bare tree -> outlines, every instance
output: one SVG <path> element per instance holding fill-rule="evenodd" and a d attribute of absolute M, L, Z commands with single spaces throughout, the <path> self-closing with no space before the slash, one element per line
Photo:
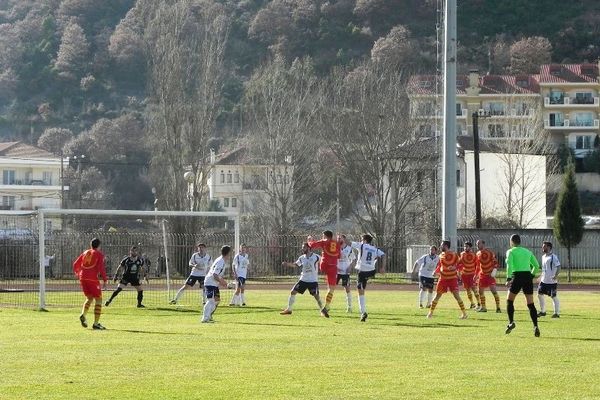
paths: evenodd
<path fill-rule="evenodd" d="M 74 136 L 71 130 L 63 128 L 47 128 L 44 132 L 39 138 L 37 143 L 39 147 L 58 155 L 62 155 L 65 144 L 72 140 Z"/>
<path fill-rule="evenodd" d="M 149 139 L 152 146 L 152 166 L 151 171 L 162 207 L 169 210 L 200 209 L 204 187 L 201 181 L 206 179 L 210 167 L 208 141 L 214 134 L 220 103 L 225 67 L 224 56 L 230 25 L 230 21 L 223 6 L 211 0 L 181 0 L 173 2 L 154 2 L 155 10 L 153 17 L 144 16 L 149 20 L 146 32 L 148 46 L 150 82 Z M 191 171 L 196 179 L 192 184 L 194 189 L 188 193 L 188 185 L 183 176 L 185 171 Z"/>
<path fill-rule="evenodd" d="M 323 137 L 339 161 L 341 173 L 351 183 L 345 187 L 360 201 L 360 207 L 353 208 L 353 215 L 363 230 L 379 236 L 392 233 L 401 234 L 400 227 L 403 214 L 414 200 L 418 198 L 420 190 L 414 185 L 420 169 L 430 168 L 430 152 L 423 152 L 421 157 L 415 157 L 414 148 L 414 130 L 410 119 L 405 75 L 389 65 L 366 64 L 352 71 L 336 70 L 328 83 L 322 107 Z"/>
<path fill-rule="evenodd" d="M 245 108 L 251 124 L 251 132 L 248 144 L 252 156 L 262 164 L 267 166 L 265 181 L 260 184 L 266 195 L 263 199 L 256 199 L 259 205 L 255 210 L 270 231 L 281 234 L 290 232 L 297 221 L 314 210 L 315 192 L 310 190 L 314 185 L 313 167 L 317 149 L 314 132 L 318 106 L 315 97 L 318 82 L 310 59 L 296 60 L 289 66 L 282 57 L 278 56 L 271 62 L 258 70 L 253 76 L 247 87 L 245 102 Z"/>
<path fill-rule="evenodd" d="M 494 124 L 487 129 L 494 128 L 491 133 L 495 136 L 493 143 L 502 166 L 501 171 L 497 177 L 497 183 L 500 190 L 502 202 L 502 211 L 500 216 L 509 221 L 519 228 L 527 228 L 545 209 L 538 206 L 543 201 L 545 205 L 546 191 L 544 181 L 540 180 L 539 171 L 530 167 L 531 156 L 538 155 L 546 155 L 546 176 L 558 170 L 558 162 L 555 156 L 556 150 L 543 126 L 543 111 L 539 102 L 534 98 L 527 98 L 516 96 L 508 96 L 506 114 L 513 116 L 505 119 L 505 123 L 501 125 Z"/>
<path fill-rule="evenodd" d="M 549 63 L 551 59 L 552 46 L 550 42 L 547 38 L 539 36 L 532 37 L 528 37 L 520 40 L 511 45 L 510 50 L 510 55 L 511 73 L 516 74 L 522 74 L 535 73 L 539 72 L 540 65 Z"/>

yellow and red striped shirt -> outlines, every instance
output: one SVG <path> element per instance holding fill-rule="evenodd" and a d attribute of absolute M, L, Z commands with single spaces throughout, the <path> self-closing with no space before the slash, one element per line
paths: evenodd
<path fill-rule="evenodd" d="M 439 262 L 434 274 L 440 274 L 440 279 L 457 279 L 457 266 L 459 259 L 458 254 L 450 250 L 441 253 L 439 257 Z"/>
<path fill-rule="evenodd" d="M 498 263 L 494 253 L 488 249 L 484 249 L 477 252 L 477 258 L 478 266 L 480 271 L 480 275 L 490 275 L 493 269 L 498 267 Z"/>
<path fill-rule="evenodd" d="M 477 265 L 477 258 L 476 254 L 471 251 L 467 252 L 468 251 L 464 251 L 460 254 L 460 258 L 458 267 L 462 274 L 467 275 L 473 275 L 476 273 Z"/>

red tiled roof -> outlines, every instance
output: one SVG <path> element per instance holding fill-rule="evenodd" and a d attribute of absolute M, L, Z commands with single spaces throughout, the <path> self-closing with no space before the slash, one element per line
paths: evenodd
<path fill-rule="evenodd" d="M 539 81 L 541 83 L 598 83 L 599 70 L 597 64 L 546 64 L 541 66 L 540 70 Z"/>
<path fill-rule="evenodd" d="M 533 75 L 485 75 L 480 78 L 479 86 L 481 89 L 481 94 L 535 94 L 539 93 L 539 84 Z"/>
<path fill-rule="evenodd" d="M 38 158 L 45 159 L 60 158 L 49 152 L 38 147 L 19 142 L 5 142 L 0 144 L 0 156 L 12 158 L 21 158 L 25 159 L 32 158 Z"/>
<path fill-rule="evenodd" d="M 247 164 L 249 160 L 249 154 L 246 147 L 240 147 L 222 154 L 217 155 L 216 164 L 221 165 L 238 165 Z"/>
<path fill-rule="evenodd" d="M 486 75 L 480 77 L 479 86 L 481 89 L 481 94 L 535 94 L 539 93 L 539 85 L 535 75 Z M 408 85 L 409 92 L 414 95 L 436 95 L 436 76 L 432 75 L 415 75 L 410 78 Z M 462 95 L 466 94 L 466 88 L 468 84 L 468 76 L 464 75 L 457 75 L 457 94 Z M 441 77 L 437 78 L 440 89 L 442 86 Z"/>

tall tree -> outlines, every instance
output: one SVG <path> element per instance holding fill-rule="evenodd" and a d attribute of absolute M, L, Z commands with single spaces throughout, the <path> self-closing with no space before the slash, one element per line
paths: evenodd
<path fill-rule="evenodd" d="M 220 105 L 225 71 L 225 51 L 231 23 L 223 6 L 215 1 L 179 0 L 174 2 L 155 2 L 155 11 L 146 28 L 145 36 L 148 47 L 150 86 L 149 126 L 148 138 L 152 148 L 152 161 L 151 172 L 162 208 L 170 210 L 199 210 L 202 204 L 205 186 L 201 180 L 206 180 L 210 165 L 208 140 L 215 135 L 216 123 Z M 190 191 L 184 178 L 187 169 L 197 178 Z"/>
<path fill-rule="evenodd" d="M 77 80 L 78 83 L 84 71 L 89 49 L 89 45 L 83 29 L 72 19 L 65 28 L 61 41 L 55 65 L 55 67 L 60 77 L 70 80 Z"/>
<path fill-rule="evenodd" d="M 552 46 L 550 42 L 547 38 L 539 36 L 534 36 L 521 39 L 510 46 L 511 73 L 516 74 L 530 74 L 539 72 L 540 65 L 549 63 L 551 59 Z"/>
<path fill-rule="evenodd" d="M 296 222 L 301 218 L 312 213 L 316 195 L 315 191 L 309 190 L 316 187 L 313 175 L 318 172 L 312 170 L 317 152 L 317 147 L 314 135 L 318 106 L 315 100 L 318 82 L 310 59 L 296 60 L 288 66 L 283 57 L 278 56 L 270 63 L 259 69 L 253 76 L 246 88 L 245 107 L 249 120 L 251 133 L 248 143 L 252 156 L 259 164 L 267 166 L 267 175 L 262 186 L 266 196 L 263 200 L 257 199 L 256 213 L 270 232 L 281 234 L 289 233 Z"/>
<path fill-rule="evenodd" d="M 392 233 L 401 234 L 401 218 L 411 203 L 420 193 L 415 180 L 417 170 L 426 166 L 431 153 L 425 151 L 418 160 L 401 153 L 414 138 L 414 130 L 409 114 L 405 75 L 390 64 L 378 64 L 368 63 L 350 71 L 337 70 L 328 82 L 322 102 L 322 138 L 338 160 L 341 174 L 349 182 L 345 186 L 351 197 L 359 199 L 360 206 L 353 209 L 353 216 L 363 230 L 381 236 Z"/>
<path fill-rule="evenodd" d="M 571 259 L 571 249 L 579 244 L 583 238 L 584 222 L 581 216 L 581 211 L 578 192 L 575 177 L 575 167 L 571 160 L 568 165 L 563 178 L 563 186 L 559 196 L 553 222 L 553 232 L 559 243 L 567 248 L 568 280 L 571 283 L 571 270 L 572 266 Z"/>
<path fill-rule="evenodd" d="M 64 146 L 71 140 L 72 140 L 74 136 L 71 130 L 63 128 L 47 128 L 44 132 L 40 137 L 37 142 L 38 146 L 53 153 L 58 155 L 62 155 Z"/>

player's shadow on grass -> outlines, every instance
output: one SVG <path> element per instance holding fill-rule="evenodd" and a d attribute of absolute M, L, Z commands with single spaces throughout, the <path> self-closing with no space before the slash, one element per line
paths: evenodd
<path fill-rule="evenodd" d="M 153 310 L 162 311 L 164 311 L 176 313 L 192 313 L 197 314 L 202 312 L 202 308 L 184 308 L 180 307 L 174 308 L 162 307 L 158 307 Z"/>
<path fill-rule="evenodd" d="M 184 333 L 176 332 L 168 332 L 148 331 L 142 330 L 122 329 L 112 329 L 111 327 L 110 331 L 122 332 L 133 333 L 152 334 L 159 335 L 181 335 Z"/>
<path fill-rule="evenodd" d="M 322 325 L 318 325 L 298 324 L 293 324 L 275 323 L 271 323 L 249 322 L 242 322 L 236 321 L 232 323 L 234 323 L 237 325 L 242 325 L 263 326 L 270 326 L 291 327 L 307 327 L 316 328 L 323 327 Z"/>
<path fill-rule="evenodd" d="M 544 336 L 544 338 L 552 339 L 556 339 L 578 341 L 596 341 L 600 342 L 600 337 L 592 338 L 586 337 L 582 338 L 572 337 L 566 337 L 562 336 L 560 337 L 556 337 Z"/>

